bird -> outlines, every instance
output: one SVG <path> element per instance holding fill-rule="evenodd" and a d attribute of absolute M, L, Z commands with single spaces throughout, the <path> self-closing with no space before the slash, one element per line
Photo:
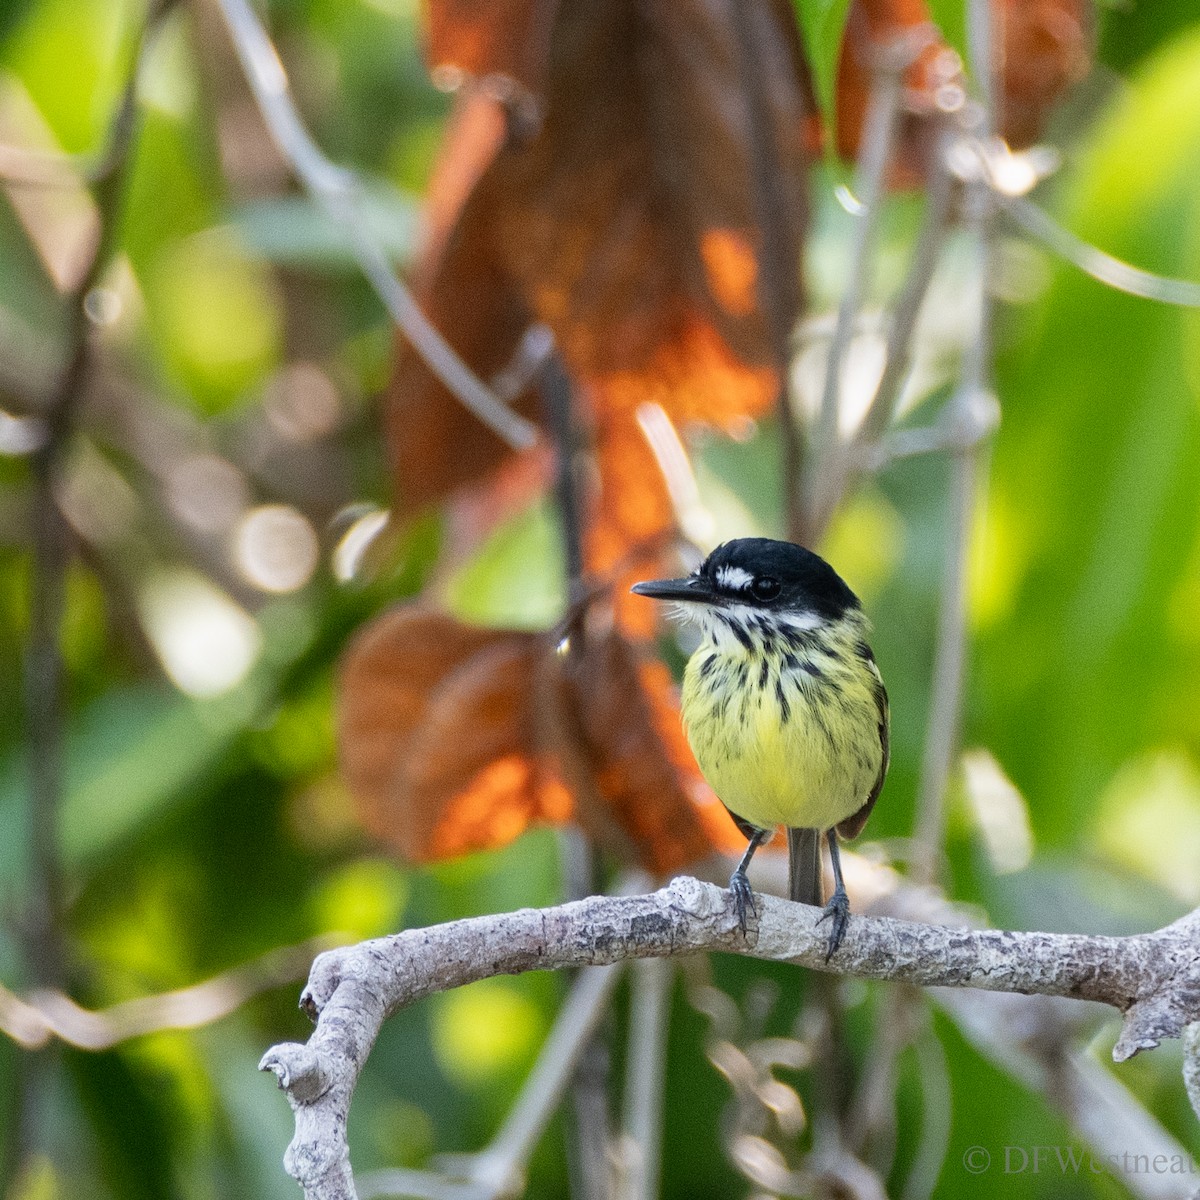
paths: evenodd
<path fill-rule="evenodd" d="M 741 931 L 747 930 L 747 913 L 758 914 L 746 871 L 755 852 L 782 825 L 787 827 L 790 899 L 818 906 L 822 903 L 821 837 L 828 843 L 836 887 L 819 921 L 830 920 L 827 962 L 842 942 L 851 915 L 840 864 L 839 838 L 859 835 L 882 789 L 889 762 L 889 700 L 868 637 L 872 628 L 855 593 L 824 559 L 801 544 L 749 536 L 719 544 L 689 577 L 638 582 L 632 592 L 674 605 L 672 615 L 697 625 L 702 636 L 683 673 L 681 708 L 686 735 L 701 771 L 749 844 L 729 882 Z"/>

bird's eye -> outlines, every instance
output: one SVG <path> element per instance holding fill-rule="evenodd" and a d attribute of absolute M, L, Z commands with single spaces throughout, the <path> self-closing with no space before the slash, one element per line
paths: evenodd
<path fill-rule="evenodd" d="M 769 601 L 775 599 L 780 594 L 782 585 L 778 579 L 766 576 L 757 576 L 751 584 L 751 590 L 756 599 L 763 601 Z"/>

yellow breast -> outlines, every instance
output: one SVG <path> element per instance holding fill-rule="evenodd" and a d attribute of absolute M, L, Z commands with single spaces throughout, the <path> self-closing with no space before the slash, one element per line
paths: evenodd
<path fill-rule="evenodd" d="M 769 828 L 780 824 L 828 829 L 856 813 L 868 799 L 885 763 L 886 700 L 875 664 L 861 653 L 863 624 L 843 621 L 810 638 L 803 649 L 785 646 L 745 649 L 706 641 L 688 663 L 683 686 L 683 716 L 689 742 L 707 780 L 728 809 L 752 824 Z"/>

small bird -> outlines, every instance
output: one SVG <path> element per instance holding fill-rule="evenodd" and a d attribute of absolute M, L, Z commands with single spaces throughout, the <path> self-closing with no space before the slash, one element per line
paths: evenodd
<path fill-rule="evenodd" d="M 801 545 L 764 538 L 741 538 L 719 545 L 690 577 L 637 583 L 632 592 L 677 605 L 675 615 L 699 625 L 703 639 L 687 664 L 682 689 L 682 715 L 689 743 L 704 775 L 749 843 L 729 883 L 743 932 L 747 910 L 757 913 L 746 870 L 756 850 L 782 823 L 788 830 L 790 899 L 821 905 L 821 834 L 827 835 L 836 888 L 820 920 L 831 919 L 827 959 L 837 951 L 849 919 L 849 903 L 841 872 L 838 837 L 854 838 L 861 831 L 881 790 L 889 762 L 889 711 L 887 694 L 867 638 L 870 626 L 854 593 L 826 561 Z"/>

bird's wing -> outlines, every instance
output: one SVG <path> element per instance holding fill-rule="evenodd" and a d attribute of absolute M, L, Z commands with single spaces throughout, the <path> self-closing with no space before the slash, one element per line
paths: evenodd
<path fill-rule="evenodd" d="M 839 835 L 850 840 L 857 836 L 865 825 L 882 789 L 890 760 L 890 727 L 889 704 L 886 689 L 880 679 L 876 698 L 879 714 L 879 723 L 878 728 L 882 752 L 880 768 L 867 799 L 860 809 L 836 826 Z"/>

